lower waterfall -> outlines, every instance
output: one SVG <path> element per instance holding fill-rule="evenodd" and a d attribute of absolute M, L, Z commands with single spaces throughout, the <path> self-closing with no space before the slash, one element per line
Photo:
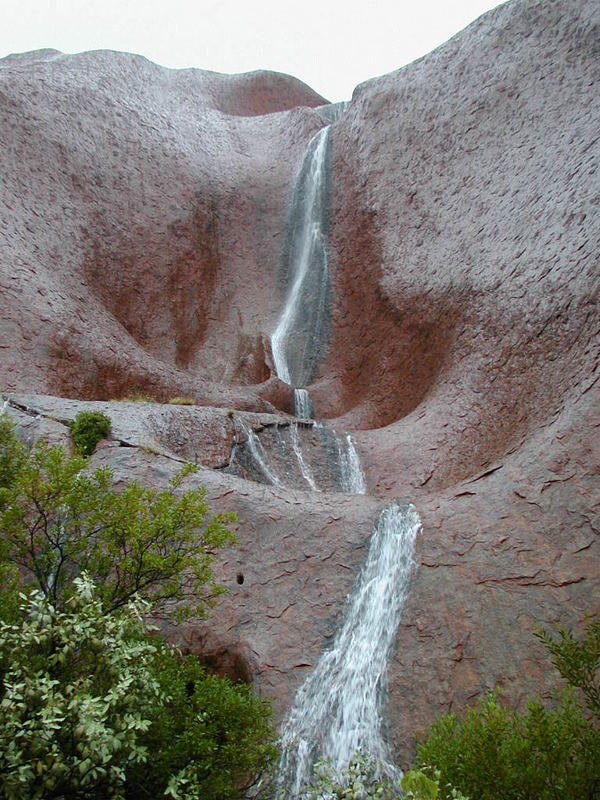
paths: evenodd
<path fill-rule="evenodd" d="M 328 759 L 335 771 L 341 771 L 359 749 L 377 760 L 380 771 L 393 778 L 400 773 L 391 763 L 381 730 L 387 660 L 393 643 L 408 590 L 416 538 L 421 522 L 414 506 L 391 504 L 380 513 L 370 542 L 368 555 L 351 597 L 343 625 L 336 636 L 332 649 L 324 653 L 296 696 L 295 703 L 282 730 L 281 739 L 282 752 L 277 783 L 278 792 L 285 790 L 290 798 L 302 797 L 311 780 L 315 761 L 320 758 Z"/>

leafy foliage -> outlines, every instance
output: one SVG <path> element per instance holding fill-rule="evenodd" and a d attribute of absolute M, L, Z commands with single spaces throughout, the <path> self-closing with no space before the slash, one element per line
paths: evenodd
<path fill-rule="evenodd" d="M 167 701 L 156 707 L 151 715 L 152 724 L 142 740 L 152 755 L 151 763 L 132 769 L 127 797 L 136 800 L 162 795 L 168 789 L 172 797 L 187 796 L 190 792 L 194 798 L 205 797 L 214 800 L 231 800 L 240 796 L 258 774 L 265 770 L 274 762 L 278 752 L 274 744 L 274 732 L 271 726 L 271 707 L 248 687 L 208 673 L 192 655 L 179 660 L 171 648 L 163 646 L 157 655 L 154 668 L 161 691 L 168 696 Z"/>
<path fill-rule="evenodd" d="M 437 780 L 433 780 L 420 771 L 409 771 L 404 776 L 402 780 L 402 788 L 406 798 L 419 798 L 419 800 L 436 800 L 438 794 L 439 788 Z"/>
<path fill-rule="evenodd" d="M 578 689 L 582 692 L 587 708 L 596 721 L 600 724 L 600 615 L 595 620 L 589 618 L 583 639 L 579 642 L 572 632 L 563 626 L 558 629 L 556 638 L 549 631 L 538 630 L 536 635 L 544 644 L 551 655 L 553 663 L 568 684 Z"/>
<path fill-rule="evenodd" d="M 17 624 L 0 623 L 0 795 L 8 800 L 29 800 L 35 798 L 120 798 L 134 800 L 164 796 L 186 800 L 208 797 L 218 800 L 238 799 L 255 774 L 269 767 L 275 756 L 270 706 L 244 687 L 205 672 L 192 656 L 180 661 L 177 653 L 157 637 L 149 637 L 140 615 L 148 610 L 147 605 L 135 600 L 119 612 L 105 615 L 92 582 L 86 575 L 74 580 L 75 592 L 58 611 L 38 589 L 22 599 L 21 618 Z"/>
<path fill-rule="evenodd" d="M 413 770 L 406 773 L 401 780 L 402 795 L 393 781 L 381 776 L 375 761 L 367 755 L 359 752 L 352 759 L 349 765 L 339 773 L 335 772 L 327 761 L 318 762 L 315 766 L 313 782 L 306 796 L 306 800 L 402 800 L 437 800 L 440 789 L 439 785 L 440 773 L 432 771 L 431 777 L 421 771 Z M 455 800 L 469 800 L 453 787 L 448 786 L 449 797 Z"/>
<path fill-rule="evenodd" d="M 139 734 L 149 727 L 148 713 L 154 703 L 162 701 L 161 687 L 150 667 L 155 647 L 140 637 L 140 613 L 144 608 L 133 603 L 120 615 L 105 615 L 100 603 L 93 595 L 93 585 L 86 576 L 75 579 L 75 592 L 62 610 L 55 609 L 38 589 L 21 606 L 23 618 L 19 624 L 0 623 L 0 794 L 8 800 L 24 800 L 28 798 L 60 798 L 123 797 L 126 768 L 146 761 L 147 751 L 138 741 Z"/>
<path fill-rule="evenodd" d="M 328 761 L 318 761 L 314 768 L 314 779 L 306 795 L 306 800 L 373 800 L 394 800 L 399 797 L 399 793 L 391 781 L 379 775 L 376 761 L 367 754 L 358 751 L 353 757 L 348 766 L 340 772 L 335 771 Z"/>
<path fill-rule="evenodd" d="M 209 516 L 205 489 L 182 490 L 182 482 L 195 468 L 188 464 L 165 491 L 150 490 L 135 481 L 117 493 L 109 469 L 86 472 L 87 460 L 80 455 L 69 457 L 62 448 L 42 441 L 31 451 L 19 442 L 7 417 L 0 417 L 0 578 L 2 586 L 0 636 L 0 795 L 8 800 L 42 798 L 119 798 L 137 800 L 167 795 L 180 800 L 196 800 L 200 796 L 223 800 L 238 799 L 257 774 L 269 767 L 276 754 L 270 706 L 246 687 L 206 673 L 194 657 L 183 658 L 157 636 L 150 637 L 141 616 L 187 601 L 175 611 L 181 616 L 203 612 L 219 589 L 211 572 L 215 549 L 235 540 L 229 525 L 235 521 L 235 515 Z M 28 593 L 16 604 L 16 579 L 25 574 Z"/>
<path fill-rule="evenodd" d="M 584 639 L 580 642 L 566 629 L 560 629 L 558 640 L 544 631 L 537 634 L 547 646 L 567 686 L 549 709 L 539 700 L 531 700 L 525 713 L 519 714 L 502 704 L 499 692 L 492 693 L 461 717 L 450 714 L 442 716 L 431 729 L 426 742 L 419 747 L 417 765 L 426 771 L 432 767 L 440 772 L 443 784 L 451 783 L 470 795 L 473 800 L 590 800 L 600 797 L 600 731 L 597 724 L 598 713 L 599 622 L 588 622 Z M 586 706 L 579 704 L 576 689 L 581 689 Z M 448 790 L 442 790 L 441 800 L 452 796 Z"/>
<path fill-rule="evenodd" d="M 61 607 L 72 593 L 74 579 L 85 571 L 96 584 L 105 611 L 109 612 L 125 606 L 136 594 L 151 603 L 154 611 L 170 609 L 179 617 L 205 613 L 213 598 L 223 590 L 213 580 L 214 551 L 236 540 L 229 526 L 235 520 L 235 514 L 210 516 L 204 487 L 180 492 L 183 480 L 197 468 L 189 464 L 174 478 L 167 490 L 157 491 L 132 481 L 120 493 L 113 488 L 113 473 L 105 468 L 86 473 L 87 461 L 79 455 L 69 457 L 61 446 L 50 446 L 42 440 L 30 451 L 18 441 L 9 423 L 3 418 L 0 427 L 0 558 L 4 565 L 5 583 L 11 576 L 9 566 L 15 567 L 32 580 L 53 605 Z"/>
<path fill-rule="evenodd" d="M 84 411 L 77 414 L 71 425 L 71 431 L 76 448 L 84 456 L 88 456 L 92 455 L 99 441 L 108 436 L 111 430 L 111 421 L 109 417 L 101 412 L 86 412 Z"/>

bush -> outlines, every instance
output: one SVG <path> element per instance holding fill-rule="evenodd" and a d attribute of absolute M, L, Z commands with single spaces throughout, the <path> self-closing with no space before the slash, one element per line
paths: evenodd
<path fill-rule="evenodd" d="M 150 638 L 140 616 L 148 607 L 135 601 L 117 613 L 105 614 L 92 582 L 86 575 L 74 580 L 75 591 L 62 610 L 55 609 L 38 589 L 23 601 L 18 624 L 0 623 L 0 795 L 8 800 L 121 798 L 131 800 L 169 796 L 183 800 L 195 800 L 199 797 L 227 800 L 239 798 L 256 773 L 268 767 L 274 758 L 274 733 L 270 725 L 270 707 L 247 688 L 207 674 L 192 656 L 180 663 L 177 653 L 158 638 Z"/>
<path fill-rule="evenodd" d="M 589 713 L 600 724 L 600 615 L 596 619 L 588 618 L 583 639 L 579 642 L 570 630 L 563 626 L 556 631 L 557 638 L 547 631 L 538 630 L 536 635 L 544 644 L 551 655 L 553 664 L 567 683 L 580 691 Z"/>
<path fill-rule="evenodd" d="M 313 781 L 303 797 L 307 800 L 370 800 L 399 800 L 400 794 L 391 781 L 379 776 L 376 761 L 366 753 L 358 752 L 352 758 L 348 766 L 339 773 L 334 770 L 328 761 L 320 761 L 315 764 Z M 283 800 L 286 796 L 285 791 L 277 800 Z"/>
<path fill-rule="evenodd" d="M 554 663 L 567 683 L 566 689 L 557 696 L 553 707 L 547 709 L 540 700 L 531 700 L 525 713 L 519 714 L 503 705 L 498 691 L 488 696 L 463 716 L 444 715 L 432 727 L 426 741 L 418 747 L 417 765 L 424 770 L 439 770 L 443 784 L 452 783 L 475 800 L 590 800 L 600 797 L 600 732 L 597 725 L 597 699 L 600 629 L 597 621 L 589 621 L 584 640 L 579 643 L 569 631 L 561 629 L 558 640 L 544 632 L 537 633 L 552 654 Z M 451 798 L 449 791 L 442 791 L 440 798 Z M 582 693 L 583 703 L 578 702 L 577 689 Z"/>
<path fill-rule="evenodd" d="M 41 440 L 32 451 L 19 441 L 7 416 L 0 416 L 0 586 L 0 737 L 0 795 L 11 800 L 120 798 L 134 800 L 166 796 L 190 800 L 203 796 L 221 800 L 238 799 L 257 773 L 269 767 L 275 755 L 270 706 L 245 687 L 206 673 L 194 657 L 183 658 L 156 636 L 150 637 L 140 615 L 175 608 L 178 617 L 204 612 L 220 588 L 214 582 L 212 568 L 216 549 L 236 539 L 229 527 L 235 515 L 209 515 L 204 488 L 182 491 L 183 480 L 196 469 L 187 464 L 165 491 L 150 490 L 135 481 L 118 493 L 113 488 L 113 474 L 105 468 L 86 474 L 87 460 Z M 30 596 L 17 595 L 16 581 L 23 580 Z"/>
<path fill-rule="evenodd" d="M 111 430 L 111 421 L 108 416 L 101 412 L 80 412 L 76 416 L 70 426 L 73 440 L 78 451 L 84 456 L 88 456 L 92 455 L 99 441 L 108 436 Z"/>
<path fill-rule="evenodd" d="M 315 765 L 313 782 L 304 795 L 305 800 L 403 800 L 437 800 L 440 789 L 439 783 L 440 773 L 436 772 L 429 777 L 421 771 L 409 771 L 401 779 L 402 794 L 390 779 L 380 777 L 376 762 L 366 754 L 358 752 L 351 760 L 348 766 L 340 774 L 336 773 L 326 761 L 319 762 Z M 457 790 L 448 785 L 449 796 L 455 800 L 470 800 Z M 278 800 L 285 798 L 285 793 Z"/>
<path fill-rule="evenodd" d="M 133 605 L 119 616 L 104 615 L 100 602 L 93 597 L 93 585 L 85 575 L 75 580 L 75 592 L 62 610 L 54 609 L 40 591 L 34 591 L 23 604 L 21 624 L 0 623 L 0 794 L 8 800 L 26 800 L 30 798 L 62 798 L 122 797 L 127 767 L 146 761 L 147 751 L 138 741 L 138 735 L 149 727 L 148 714 L 152 705 L 161 700 L 160 686 L 149 667 L 155 647 L 140 637 L 139 607 Z"/>
<path fill-rule="evenodd" d="M 73 591 L 74 579 L 85 571 L 96 584 L 105 611 L 109 612 L 125 606 L 136 595 L 151 603 L 154 612 L 170 610 L 179 617 L 205 613 L 215 596 L 224 590 L 214 582 L 212 567 L 216 550 L 236 540 L 229 526 L 236 518 L 231 514 L 210 516 L 204 487 L 180 492 L 184 478 L 197 470 L 193 465 L 186 465 L 166 490 L 156 491 L 133 481 L 118 493 L 113 487 L 113 475 L 109 469 L 98 469 L 90 474 L 85 472 L 87 461 L 80 456 L 69 457 L 61 446 L 50 446 L 42 439 L 31 452 L 17 440 L 10 424 L 4 418 L 0 425 L 0 561 L 4 566 L 0 576 L 6 582 L 14 579 L 14 567 L 25 576 L 25 580 L 36 585 L 54 606 L 62 608 Z"/>
<path fill-rule="evenodd" d="M 151 763 L 136 765 L 131 771 L 127 799 L 136 800 L 161 796 L 169 787 L 173 796 L 187 792 L 195 798 L 210 798 L 214 800 L 230 800 L 242 796 L 256 777 L 274 764 L 278 751 L 274 744 L 275 736 L 271 723 L 272 710 L 269 704 L 261 699 L 246 685 L 233 683 L 228 679 L 207 673 L 194 656 L 179 659 L 173 649 L 163 645 L 154 663 L 155 672 L 161 691 L 169 697 L 166 702 L 156 706 L 151 715 L 152 725 L 141 740 L 152 755 Z"/>

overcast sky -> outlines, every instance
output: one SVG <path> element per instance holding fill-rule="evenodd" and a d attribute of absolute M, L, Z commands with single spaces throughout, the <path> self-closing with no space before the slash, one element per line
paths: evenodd
<path fill-rule="evenodd" d="M 48 47 L 68 52 L 105 48 L 138 53 L 168 67 L 195 67 L 230 73 L 264 68 L 293 74 L 331 101 L 349 99 L 354 87 L 364 80 L 393 70 L 429 52 L 497 3 L 492 0 L 374 0 L 367 2 L 328 0 L 121 0 L 0 0 L 0 55 Z"/>

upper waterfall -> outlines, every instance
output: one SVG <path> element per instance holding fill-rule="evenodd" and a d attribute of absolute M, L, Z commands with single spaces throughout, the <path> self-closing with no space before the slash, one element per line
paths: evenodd
<path fill-rule="evenodd" d="M 286 289 L 284 306 L 271 340 L 274 365 L 280 379 L 295 387 L 304 387 L 309 384 L 328 344 L 328 315 L 330 304 L 330 281 L 327 250 L 328 183 L 327 176 L 327 156 L 329 147 L 331 126 L 325 126 L 311 139 L 294 189 L 288 224 L 287 242 L 283 262 L 283 273 Z"/>

